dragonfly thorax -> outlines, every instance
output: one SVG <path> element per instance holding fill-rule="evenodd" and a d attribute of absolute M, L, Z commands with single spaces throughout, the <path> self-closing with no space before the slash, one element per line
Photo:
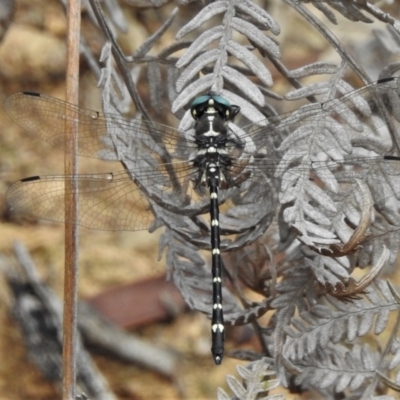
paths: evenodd
<path fill-rule="evenodd" d="M 241 109 L 237 106 L 233 106 L 225 99 L 219 96 L 212 94 L 198 97 L 192 104 L 191 113 L 196 122 L 195 125 L 195 141 L 198 147 L 197 151 L 192 159 L 193 164 L 198 170 L 198 175 L 196 179 L 196 184 L 207 184 L 210 188 L 210 184 L 219 186 L 220 182 L 226 181 L 226 168 L 231 165 L 231 158 L 226 149 L 226 145 L 228 140 L 228 132 L 227 123 L 232 120 Z"/>
<path fill-rule="evenodd" d="M 225 149 L 228 133 L 227 123 L 233 120 L 235 116 L 239 113 L 240 107 L 230 104 L 228 100 L 220 96 L 210 93 L 210 94 L 198 97 L 193 102 L 191 106 L 191 114 L 195 121 L 195 139 L 199 149 L 200 153 L 214 153 Z"/>

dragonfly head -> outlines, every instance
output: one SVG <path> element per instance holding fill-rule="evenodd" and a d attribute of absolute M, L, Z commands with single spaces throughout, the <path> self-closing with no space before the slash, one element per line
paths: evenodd
<path fill-rule="evenodd" d="M 192 102 L 191 109 L 191 114 L 194 119 L 198 120 L 205 115 L 213 115 L 217 114 L 223 121 L 232 121 L 236 115 L 240 112 L 240 107 L 235 105 L 231 105 L 229 101 L 226 99 L 213 93 L 209 93 L 209 94 L 198 97 Z"/>

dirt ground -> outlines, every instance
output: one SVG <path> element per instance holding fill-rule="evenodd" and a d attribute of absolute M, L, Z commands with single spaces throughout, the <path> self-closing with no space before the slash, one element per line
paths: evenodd
<path fill-rule="evenodd" d="M 151 343 L 168 344 L 185 355 L 176 378 L 170 381 L 140 367 L 116 361 L 108 357 L 94 355 L 95 361 L 119 399 L 215 399 L 216 387 L 222 386 L 228 391 L 225 378 L 229 374 L 237 376 L 235 369 L 236 361 L 226 358 L 222 366 L 216 367 L 209 353 L 209 320 L 199 313 L 186 313 L 170 324 L 161 324 L 139 331 Z M 44 281 L 61 297 L 63 288 L 64 229 L 62 225 L 32 220 L 19 216 L 11 216 L 3 196 L 11 183 L 27 176 L 45 174 L 60 174 L 63 170 L 63 154 L 40 141 L 28 136 L 12 122 L 0 106 L 0 207 L 2 218 L 0 222 L 0 254 L 11 255 L 14 240 L 21 240 L 30 252 Z M 33 90 L 63 99 L 65 87 L 65 18 L 59 2 L 52 0 L 18 0 L 10 25 L 0 44 L 0 104 L 12 93 L 23 90 Z M 112 287 L 160 274 L 165 268 L 163 260 L 157 261 L 159 233 L 137 232 L 105 232 L 80 229 L 79 296 L 86 299 Z M 19 327 L 9 315 L 10 295 L 4 280 L 0 276 L 0 400 L 51 400 L 60 398 L 59 392 L 46 381 L 27 356 Z M 274 15 L 281 24 L 284 19 L 293 27 L 293 32 L 285 31 L 279 39 L 286 65 L 295 68 L 317 59 L 330 59 L 332 53 L 322 39 L 307 31 L 300 43 L 293 34 L 298 29 L 309 29 L 291 13 L 287 14 L 277 6 Z M 100 92 L 88 67 L 83 62 L 81 72 L 81 104 L 88 108 L 101 110 Z M 145 19 L 145 24 L 139 22 L 141 14 L 129 13 L 130 30 L 124 42 L 127 51 L 136 48 L 158 20 Z M 119 164 L 109 165 L 96 160 L 80 160 L 81 172 L 111 171 L 121 169 Z M 86 15 L 83 23 L 93 47 L 100 49 L 101 43 Z M 354 41 L 362 43 L 371 31 L 362 25 Z M 295 399 L 290 394 L 286 399 Z"/>

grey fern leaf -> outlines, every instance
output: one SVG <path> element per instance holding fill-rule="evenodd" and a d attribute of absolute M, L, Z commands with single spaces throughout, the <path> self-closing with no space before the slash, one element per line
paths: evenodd
<path fill-rule="evenodd" d="M 285 357 L 292 360 L 301 359 L 315 352 L 318 347 L 325 348 L 329 340 L 335 343 L 342 339 L 342 335 L 346 334 L 346 339 L 351 342 L 356 338 L 367 334 L 373 326 L 375 318 L 383 313 L 386 317 L 386 313 L 393 311 L 397 308 L 393 298 L 389 302 L 384 298 L 379 290 L 370 286 L 368 293 L 374 293 L 376 296 L 368 298 L 369 302 L 362 300 L 354 300 L 351 304 L 347 303 L 345 308 L 342 302 L 328 295 L 326 300 L 337 309 L 333 309 L 328 305 L 319 304 L 314 306 L 309 310 L 303 311 L 300 314 L 301 321 L 296 317 L 292 318 L 292 323 L 294 328 L 285 328 L 286 332 L 289 336 L 285 346 Z"/>
<path fill-rule="evenodd" d="M 227 51 L 248 67 L 252 71 L 254 75 L 258 77 L 262 83 L 263 83 L 268 87 L 272 85 L 272 78 L 270 73 L 261 62 L 258 58 L 253 55 L 247 48 L 237 43 L 230 39 L 227 43 Z"/>
<path fill-rule="evenodd" d="M 375 334 L 379 334 L 383 332 L 383 331 L 386 327 L 389 321 L 389 318 L 390 310 L 381 310 L 383 311 L 379 314 L 375 324 Z"/>
<path fill-rule="evenodd" d="M 343 374 L 343 375 L 338 378 L 336 382 L 335 389 L 336 392 L 339 393 L 344 391 L 349 385 L 353 377 L 350 375 Z"/>
<path fill-rule="evenodd" d="M 256 320 L 266 313 L 270 308 L 269 301 L 265 300 L 267 301 L 254 303 L 249 304 L 248 308 L 241 310 L 235 309 L 228 313 L 224 313 L 224 319 L 227 324 L 234 325 L 244 325 Z"/>
<path fill-rule="evenodd" d="M 176 52 L 180 51 L 187 48 L 191 45 L 192 41 L 181 41 L 179 42 L 175 42 L 161 49 L 157 55 L 157 59 L 160 61 L 169 61 L 168 63 L 169 65 L 174 64 L 176 60 L 170 56 Z"/>
<path fill-rule="evenodd" d="M 357 8 L 361 6 L 354 2 L 349 2 L 346 0 L 309 0 L 311 1 L 305 0 L 304 2 L 308 2 L 313 4 L 317 8 L 325 14 L 333 23 L 337 22 L 336 18 L 333 15 L 325 6 L 326 4 L 333 8 L 351 21 L 359 21 L 367 23 L 373 22 L 363 14 L 362 15 L 361 11 Z M 302 0 L 296 0 L 299 2 L 303 2 Z"/>
<path fill-rule="evenodd" d="M 302 364 L 302 371 L 295 379 L 297 384 L 309 383 L 316 388 L 321 389 L 332 387 L 338 392 L 347 389 L 354 392 L 362 386 L 365 385 L 375 377 L 377 364 L 379 360 L 378 354 L 370 350 L 368 346 L 355 346 L 349 351 L 345 348 L 337 345 L 334 347 L 330 346 L 323 351 L 319 351 L 317 357 L 305 360 Z M 369 361 L 366 362 L 367 352 Z"/>
<path fill-rule="evenodd" d="M 276 322 L 274 326 L 274 343 L 270 350 L 275 358 L 275 363 L 278 377 L 282 382 L 286 382 L 286 375 L 285 370 L 281 367 L 287 335 L 285 331 L 286 327 L 290 325 L 290 322 L 297 309 L 300 312 L 308 309 L 308 302 L 316 302 L 316 293 L 313 289 L 314 281 L 308 269 L 300 264 L 288 269 L 283 275 L 282 281 L 277 285 L 276 290 L 278 294 L 272 302 L 271 307 L 277 308 L 276 318 Z"/>
<path fill-rule="evenodd" d="M 206 51 L 200 55 L 195 59 L 187 66 L 185 70 L 183 70 L 178 79 L 176 85 L 177 91 L 180 92 L 196 75 L 200 73 L 203 68 L 209 64 L 215 62 L 219 58 L 220 54 L 219 49 L 212 49 Z"/>
<path fill-rule="evenodd" d="M 305 174 L 303 168 L 296 170 L 292 170 L 290 174 L 290 181 L 285 174 L 282 178 L 285 183 L 285 185 L 290 182 L 291 186 L 284 186 L 280 195 L 280 201 L 282 204 L 294 202 L 293 206 L 287 207 L 284 211 L 284 220 L 293 226 L 302 234 L 301 238 L 302 242 L 310 246 L 330 245 L 338 243 L 338 241 L 333 233 L 328 229 L 323 227 L 319 224 L 309 221 L 305 217 L 303 204 L 306 200 L 302 199 L 313 199 L 322 206 L 317 213 L 333 212 L 337 212 L 336 206 L 328 195 L 316 185 L 308 180 L 308 175 Z M 299 193 L 301 193 L 302 198 L 299 198 Z M 311 234 L 317 235 L 314 238 Z M 311 216 L 314 220 L 314 215 Z"/>
<path fill-rule="evenodd" d="M 286 94 L 284 97 L 287 100 L 296 100 L 304 98 L 310 96 L 325 94 L 331 91 L 332 90 L 332 86 L 330 82 L 317 82 L 319 83 L 314 83 L 295 90 Z"/>
<path fill-rule="evenodd" d="M 107 87 L 109 86 L 107 81 L 108 81 L 111 75 L 110 70 L 111 69 L 106 67 L 101 69 L 100 77 L 98 83 L 99 87 Z M 111 44 L 112 43 L 108 42 L 102 47 L 100 58 L 100 62 L 102 62 L 106 63 L 109 58 L 110 60 L 111 54 Z"/>
<path fill-rule="evenodd" d="M 279 35 L 280 31 L 280 28 L 276 21 L 263 9 L 256 4 L 251 1 L 244 0 L 242 1 L 237 1 L 236 6 L 241 12 L 247 15 L 266 29 L 269 29 L 275 35 Z"/>
<path fill-rule="evenodd" d="M 229 387 L 237 398 L 240 399 L 245 399 L 246 394 L 246 390 L 242 383 L 240 383 L 238 379 L 235 377 L 231 375 L 227 375 L 226 379 Z"/>
<path fill-rule="evenodd" d="M 322 2 L 317 0 L 318 1 L 313 2 L 313 6 L 323 13 L 326 18 L 332 23 L 336 25 L 338 24 L 337 18 L 336 17 L 332 11 Z M 295 1 L 299 3 L 304 2 L 309 2 L 306 0 L 304 1 L 300 0 Z"/>
<path fill-rule="evenodd" d="M 253 123 L 255 123 L 259 126 L 263 126 L 266 122 L 265 117 L 256 107 L 249 102 L 242 98 L 243 97 L 236 94 L 229 90 L 222 90 L 221 94 L 229 100 L 233 104 L 240 106 L 242 114 L 245 115 L 247 120 Z"/>
<path fill-rule="evenodd" d="M 150 7 L 155 8 L 155 9 L 160 7 L 166 3 L 166 1 L 164 0 L 127 0 L 125 3 L 129 4 L 133 6 L 140 7 Z"/>
<path fill-rule="evenodd" d="M 400 366 L 400 344 L 399 339 L 396 338 L 393 342 L 390 349 L 390 353 L 392 354 L 392 357 L 389 364 L 388 365 L 388 369 L 391 370 L 392 370 L 397 367 Z M 397 377 L 396 381 L 400 380 Z"/>
<path fill-rule="evenodd" d="M 224 32 L 223 26 L 217 26 L 202 33 L 191 45 L 187 50 L 180 58 L 176 64 L 177 67 L 180 68 L 184 67 L 190 63 L 194 58 L 201 54 L 204 48 L 206 47 L 215 40 L 217 40 L 221 38 Z"/>
<path fill-rule="evenodd" d="M 180 74 L 179 70 L 177 69 L 175 65 L 169 65 L 167 69 L 167 88 L 168 98 L 171 105 L 174 101 L 178 95 L 176 89 L 176 83 L 179 78 Z M 178 118 L 183 116 L 176 114 Z"/>
<path fill-rule="evenodd" d="M 379 295 L 383 297 L 387 302 L 391 302 L 393 299 L 397 300 L 397 299 L 396 295 L 392 292 L 392 290 L 390 282 L 383 280 L 380 279 L 375 281 L 375 284 L 379 290 Z M 371 291 L 373 292 L 367 292 L 366 294 L 369 299 L 369 301 L 376 303 L 379 301 L 379 296 L 377 296 L 377 300 L 375 300 L 375 296 L 370 299 L 371 295 L 375 293 L 375 292 Z M 378 334 L 382 332 L 377 332 Z"/>
<path fill-rule="evenodd" d="M 220 14 L 225 12 L 228 6 L 229 2 L 227 1 L 223 1 L 219 0 L 210 4 L 202 9 L 192 20 L 185 25 L 178 31 L 176 35 L 176 39 L 179 40 L 189 33 L 198 28 L 204 23 L 216 15 Z"/>
<path fill-rule="evenodd" d="M 315 253 L 311 251 L 304 250 L 308 256 L 306 257 L 305 262 L 306 265 L 309 266 L 315 277 L 321 284 L 325 284 L 327 282 L 334 286 L 338 283 L 346 279 L 350 278 L 350 272 L 351 265 L 350 260 L 346 257 L 340 257 L 335 258 L 321 255 Z"/>
<path fill-rule="evenodd" d="M 254 43 L 262 49 L 266 51 L 271 57 L 276 58 L 280 58 L 280 52 L 279 48 L 271 38 L 261 32 L 256 26 L 249 22 L 238 18 L 233 18 L 231 22 L 232 28 L 245 36 Z"/>
<path fill-rule="evenodd" d="M 268 400 L 282 400 L 285 398 L 281 395 L 268 395 L 268 392 L 278 387 L 280 383 L 278 379 L 272 377 L 276 372 L 269 368 L 271 367 L 270 360 L 263 358 L 263 359 L 252 362 L 244 366 L 237 366 L 237 371 L 243 380 L 243 384 L 237 380 L 234 376 L 228 375 L 227 380 L 229 386 L 235 396 L 234 399 L 247 400 L 259 400 L 263 399 Z M 218 390 L 221 391 L 221 396 L 217 399 L 225 399 L 230 397 L 221 389 Z"/>
<path fill-rule="evenodd" d="M 156 111 L 160 114 L 163 108 L 163 103 L 162 96 L 163 96 L 161 72 L 159 64 L 156 60 L 148 64 L 147 73 L 148 77 L 150 100 L 152 106 Z"/>
<path fill-rule="evenodd" d="M 342 0 L 342 1 L 338 3 L 338 2 L 329 1 L 330 6 L 338 11 L 344 16 L 350 20 L 353 21 L 359 21 L 367 23 L 372 23 L 373 21 L 367 17 L 361 12 L 359 10 L 356 3 L 349 3 Z"/>
<path fill-rule="evenodd" d="M 111 51 L 111 43 L 106 43 L 103 47 L 101 55 L 101 60 L 104 64 L 104 66 L 101 70 L 101 76 L 98 85 L 103 88 L 102 98 L 103 102 L 103 109 L 111 113 L 125 113 L 129 108 L 131 99 L 130 98 L 126 87 L 123 83 L 119 75 L 115 70 L 113 62 L 114 60 Z M 104 158 L 110 160 L 110 154 Z"/>
<path fill-rule="evenodd" d="M 314 94 L 325 94 L 329 95 L 324 100 L 330 100 L 332 93 L 333 89 L 337 92 L 338 96 L 343 96 L 355 89 L 348 84 L 348 83 L 340 79 L 335 81 L 334 85 L 333 87 L 332 82 L 320 82 L 305 86 L 287 93 L 284 97 L 288 100 L 296 100 L 304 98 Z M 360 107 L 359 111 L 369 112 L 368 103 L 361 98 L 353 97 L 351 104 L 352 107 Z M 329 105 L 331 107 L 335 107 L 335 102 L 330 102 Z M 350 110 L 350 105 L 346 107 Z"/>
<path fill-rule="evenodd" d="M 135 59 L 139 59 L 144 57 L 153 47 L 156 43 L 162 36 L 172 24 L 179 10 L 178 8 L 174 8 L 170 15 L 164 23 L 154 34 L 150 36 L 137 48 L 132 57 Z"/>
<path fill-rule="evenodd" d="M 221 388 L 217 388 L 217 399 L 220 400 L 237 400 L 233 398 L 232 398 Z"/>
<path fill-rule="evenodd" d="M 329 75 L 338 73 L 338 65 L 334 63 L 328 62 L 316 62 L 314 63 L 308 64 L 299 68 L 294 70 L 290 70 L 290 77 L 298 79 L 306 77 L 313 75 L 327 74 Z"/>
<path fill-rule="evenodd" d="M 291 312 L 295 312 L 295 306 L 300 311 L 308 309 L 303 298 L 305 291 L 312 293 L 311 287 L 314 282 L 308 268 L 304 266 L 297 265 L 288 269 L 284 275 L 284 279 L 278 284 L 276 289 L 279 295 L 273 300 L 271 306 L 279 310 L 289 308 Z M 294 314 L 290 314 L 290 318 Z"/>
<path fill-rule="evenodd" d="M 379 75 L 379 79 L 383 79 L 388 78 L 391 76 L 395 76 L 398 71 L 399 71 L 400 67 L 400 62 L 396 62 L 388 65 L 384 68 L 382 70 L 380 74 Z M 400 53 L 400 34 L 397 34 L 397 31 L 396 33 L 398 37 L 396 37 L 397 41 L 395 46 L 391 46 L 396 48 L 395 49 L 391 51 L 395 54 L 396 54 Z M 397 46 L 399 46 L 398 52 L 397 50 Z M 391 28 L 387 30 L 391 31 Z"/>
<path fill-rule="evenodd" d="M 235 69 L 225 65 L 222 69 L 222 75 L 225 79 L 225 80 L 229 82 L 250 99 L 259 106 L 262 107 L 264 104 L 264 98 L 261 92 L 255 84 L 250 80 L 243 75 L 236 71 Z"/>
<path fill-rule="evenodd" d="M 361 347 L 361 349 L 360 354 L 363 367 L 367 370 L 372 370 L 376 367 L 377 357 L 375 357 L 379 354 L 371 352 L 367 346 L 363 346 L 365 347 Z"/>

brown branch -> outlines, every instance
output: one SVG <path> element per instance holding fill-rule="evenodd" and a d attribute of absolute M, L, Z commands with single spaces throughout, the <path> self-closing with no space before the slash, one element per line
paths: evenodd
<path fill-rule="evenodd" d="M 77 283 L 78 251 L 78 230 L 77 226 L 78 200 L 77 184 L 74 180 L 70 183 L 65 182 L 65 221 L 70 222 L 65 225 L 65 260 L 64 293 L 63 336 L 63 400 L 75 400 L 77 343 Z M 80 0 L 68 0 L 67 19 L 68 28 L 67 37 L 66 101 L 78 105 L 79 71 L 80 27 L 80 15 L 81 11 Z M 65 129 L 66 141 L 65 164 L 65 175 L 76 175 L 77 171 L 76 147 L 77 143 L 78 121 L 72 118 L 66 112 Z"/>

